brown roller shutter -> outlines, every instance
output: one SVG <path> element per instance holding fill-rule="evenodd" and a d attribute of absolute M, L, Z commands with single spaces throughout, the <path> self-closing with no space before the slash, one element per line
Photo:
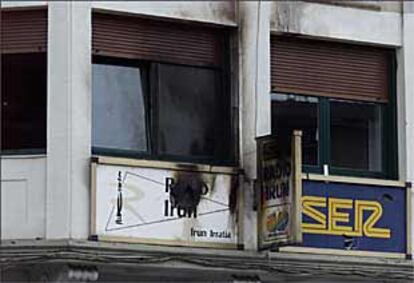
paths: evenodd
<path fill-rule="evenodd" d="M 46 7 L 41 9 L 31 10 L 1 10 L 1 53 L 20 53 L 41 52 L 45 52 L 47 48 L 47 11 Z"/>
<path fill-rule="evenodd" d="M 384 102 L 388 101 L 390 57 L 390 50 L 383 48 L 379 48 L 347 44 L 331 43 L 321 41 L 273 36 L 271 40 L 271 83 L 273 92 L 280 92 L 348 99 L 368 101 Z"/>
<path fill-rule="evenodd" d="M 93 54 L 138 59 L 175 63 L 196 65 L 217 66 L 221 64 L 221 49 L 223 37 L 223 31 L 217 28 L 159 21 L 128 16 L 113 15 L 94 12 L 92 20 L 93 31 L 92 35 L 93 41 Z"/>

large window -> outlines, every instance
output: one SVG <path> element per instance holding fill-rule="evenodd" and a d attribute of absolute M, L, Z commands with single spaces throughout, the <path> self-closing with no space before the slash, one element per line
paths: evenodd
<path fill-rule="evenodd" d="M 274 134 L 289 137 L 294 129 L 301 129 L 303 133 L 303 163 L 305 172 L 362 177 L 397 178 L 397 138 L 395 96 L 395 50 L 386 48 L 302 38 L 271 35 L 271 42 L 272 130 Z"/>
<path fill-rule="evenodd" d="M 13 153 L 44 153 L 46 148 L 46 105 L 47 91 L 46 53 L 27 53 L 23 54 L 1 54 L 1 149 L 3 154 Z"/>
<path fill-rule="evenodd" d="M 47 74 L 47 9 L 6 9 L 2 8 L 0 20 L 1 85 L 1 154 L 33 154 L 46 152 Z"/>
<path fill-rule="evenodd" d="M 231 164 L 234 160 L 232 146 L 230 95 L 224 91 L 222 71 L 214 68 L 138 61 L 95 56 L 93 67 L 93 129 L 92 136 L 94 153 L 126 156 L 131 157 L 144 157 L 160 159 L 189 161 L 219 164 Z"/>
<path fill-rule="evenodd" d="M 119 156 L 222 165 L 235 165 L 235 140 L 237 135 L 233 126 L 234 114 L 229 80 L 230 68 L 230 30 L 223 28 L 193 23 L 175 22 L 164 19 L 144 18 L 127 15 L 93 12 L 92 17 L 93 91 L 93 124 L 92 137 L 93 153 Z"/>
<path fill-rule="evenodd" d="M 291 134 L 294 129 L 299 129 L 303 131 L 302 146 L 303 162 L 305 172 L 323 173 L 323 165 L 327 165 L 331 174 L 378 177 L 394 177 L 396 173 L 395 147 L 394 138 L 396 136 L 395 121 L 392 117 L 393 109 L 393 104 L 375 103 L 346 100 L 341 100 L 323 97 L 315 97 L 274 93 L 272 97 L 272 132 L 278 135 L 285 136 Z"/>

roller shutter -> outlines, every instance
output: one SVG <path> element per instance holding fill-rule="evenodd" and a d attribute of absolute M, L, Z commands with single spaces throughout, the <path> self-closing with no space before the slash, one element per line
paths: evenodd
<path fill-rule="evenodd" d="M 218 28 L 159 21 L 128 16 L 123 16 L 94 12 L 92 20 L 93 31 L 92 35 L 93 41 L 93 55 L 100 55 L 137 59 L 185 64 L 208 66 L 219 66 L 222 62 L 221 50 L 223 43 L 224 31 Z"/>
<path fill-rule="evenodd" d="M 46 7 L 41 9 L 31 10 L 1 10 L 1 53 L 22 53 L 45 52 L 47 48 L 47 11 Z"/>
<path fill-rule="evenodd" d="M 278 36 L 272 36 L 271 41 L 271 84 L 273 92 L 293 93 L 299 94 L 378 102 L 387 102 L 389 89 L 389 74 L 391 58 L 391 53 L 390 49 L 335 43 Z"/>

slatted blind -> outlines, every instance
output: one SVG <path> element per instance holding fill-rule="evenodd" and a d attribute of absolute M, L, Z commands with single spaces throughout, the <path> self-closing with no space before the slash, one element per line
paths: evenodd
<path fill-rule="evenodd" d="M 45 52 L 47 48 L 47 8 L 42 9 L 30 10 L 1 10 L 1 42 L 0 40 L 1 53 L 20 53 L 41 52 Z"/>
<path fill-rule="evenodd" d="M 388 102 L 390 60 L 391 51 L 385 48 L 380 48 L 346 44 L 335 43 L 278 36 L 272 36 L 271 41 L 271 84 L 273 92 L 279 92 L 290 93 L 367 101 Z"/>
<path fill-rule="evenodd" d="M 219 66 L 222 60 L 223 30 L 216 28 L 190 25 L 178 23 L 165 22 L 128 16 L 111 15 L 102 13 L 94 12 L 92 20 L 93 31 L 92 36 L 93 54 L 118 57 L 187 64 L 196 65 Z"/>

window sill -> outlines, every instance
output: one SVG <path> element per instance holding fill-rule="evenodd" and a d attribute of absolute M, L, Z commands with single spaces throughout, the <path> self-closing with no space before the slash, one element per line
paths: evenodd
<path fill-rule="evenodd" d="M 190 163 L 174 162 L 154 160 L 138 159 L 125 158 L 94 155 L 91 160 L 94 163 L 109 165 L 127 166 L 136 167 L 176 170 L 197 172 L 210 173 L 228 174 L 235 175 L 242 173 L 241 169 L 237 167 L 219 166 L 208 165 L 204 164 Z"/>
<path fill-rule="evenodd" d="M 47 156 L 47 154 L 46 153 L 42 153 L 40 154 L 7 154 L 1 155 L 1 160 L 7 160 L 24 159 L 31 159 L 46 158 Z"/>
<path fill-rule="evenodd" d="M 384 186 L 391 187 L 396 187 L 400 188 L 403 187 L 407 187 L 407 184 L 403 181 L 387 180 L 383 179 L 367 178 L 353 177 L 341 176 L 329 175 L 327 176 L 319 174 L 303 173 L 302 176 L 302 180 L 319 181 L 329 182 L 346 183 L 358 184 L 367 185 Z"/>

